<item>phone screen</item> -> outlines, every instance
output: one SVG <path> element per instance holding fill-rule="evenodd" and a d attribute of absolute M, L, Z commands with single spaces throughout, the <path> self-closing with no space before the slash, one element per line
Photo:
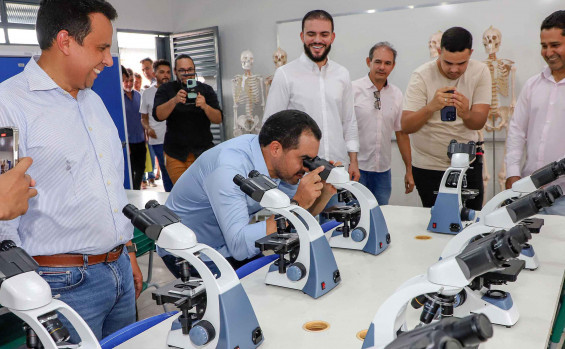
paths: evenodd
<path fill-rule="evenodd" d="M 17 163 L 18 159 L 18 137 L 17 128 L 8 127 L 6 128 L 0 128 L 0 174 L 2 174 L 14 167 Z"/>

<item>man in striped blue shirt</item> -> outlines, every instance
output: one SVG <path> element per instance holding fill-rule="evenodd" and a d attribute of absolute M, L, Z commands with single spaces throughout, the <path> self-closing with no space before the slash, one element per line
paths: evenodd
<path fill-rule="evenodd" d="M 130 244 L 134 228 L 121 212 L 127 201 L 123 185 L 124 164 L 121 145 L 116 128 L 101 99 L 90 88 L 104 68 L 113 64 L 110 52 L 113 30 L 111 21 L 117 17 L 115 9 L 104 0 L 52 0 L 41 2 L 37 17 L 36 30 L 42 53 L 38 60 L 31 59 L 22 73 L 0 84 L 0 125 L 17 126 L 20 131 L 20 154 L 35 159 L 27 173 L 36 181 L 37 197 L 31 200 L 27 214 L 13 220 L 0 222 L 0 240 L 12 240 L 34 258 L 40 266 L 38 273 L 50 284 L 53 295 L 57 295 L 83 317 L 98 338 L 104 337 L 135 321 L 135 296 L 141 291 L 142 277 L 133 251 L 129 254 L 123 244 Z M 64 318 L 63 323 L 71 331 L 71 343 L 80 339 Z"/>

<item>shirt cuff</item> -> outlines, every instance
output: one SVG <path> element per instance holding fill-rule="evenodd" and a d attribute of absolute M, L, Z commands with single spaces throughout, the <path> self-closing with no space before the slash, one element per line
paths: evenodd
<path fill-rule="evenodd" d="M 359 142 L 355 140 L 351 140 L 346 142 L 346 147 L 348 152 L 354 152 L 358 153 L 359 151 Z"/>
<path fill-rule="evenodd" d="M 521 177 L 521 170 L 519 165 L 510 165 L 512 166 L 507 166 L 506 177 L 507 178 L 515 176 L 517 176 Z"/>

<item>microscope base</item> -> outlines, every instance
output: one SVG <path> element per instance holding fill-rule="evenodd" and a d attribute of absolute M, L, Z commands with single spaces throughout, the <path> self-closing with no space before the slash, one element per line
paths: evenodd
<path fill-rule="evenodd" d="M 467 316 L 473 313 L 482 313 L 486 315 L 493 324 L 495 324 L 510 327 L 516 324 L 519 318 L 519 312 L 516 304 L 514 304 L 510 293 L 505 293 L 505 297 L 501 298 L 494 298 L 484 294 L 483 292 L 471 290 L 469 287 L 465 287 L 466 295 L 466 299 L 463 304 L 453 309 L 453 315 L 460 318 Z"/>
<path fill-rule="evenodd" d="M 365 229 L 358 226 L 351 232 L 349 237 L 345 238 L 342 234 L 336 234 L 337 232 L 333 231 L 331 232 L 330 245 L 332 247 L 356 250 L 361 250 L 369 254 L 378 255 L 387 249 L 391 241 L 385 219 L 379 206 L 377 206 L 370 210 L 370 227 L 368 235 Z M 355 230 L 360 230 L 356 233 L 364 234 L 364 238 L 358 242 L 353 239 Z"/>
<path fill-rule="evenodd" d="M 304 261 L 305 256 L 299 255 L 295 263 L 300 263 L 304 265 L 309 265 L 306 275 L 298 281 L 293 281 L 288 278 L 286 273 L 278 273 L 278 267 L 273 264 L 269 267 L 265 281 L 266 284 L 295 289 L 300 290 L 314 298 L 318 298 L 333 289 L 339 284 L 341 280 L 338 268 L 330 246 L 325 236 L 323 234 L 321 237 L 311 242 L 309 252 L 309 264 Z"/>
<path fill-rule="evenodd" d="M 463 224 L 461 220 L 461 206 L 459 196 L 458 194 L 443 193 L 439 192 L 433 207 L 431 209 L 431 218 L 428 225 L 427 230 L 438 233 L 455 234 L 459 233 L 463 228 Z"/>
<path fill-rule="evenodd" d="M 238 347 L 245 348 L 257 348 L 263 341 L 263 335 L 252 307 L 248 298 L 241 284 L 238 285 L 219 295 L 219 309 L 220 329 L 215 329 L 217 340 L 212 339 L 210 342 L 202 346 L 194 344 L 190 335 L 183 334 L 178 318 L 173 322 L 167 338 L 167 344 L 174 347 L 186 349 L 203 349 L 207 348 L 230 349 Z M 198 325 L 198 321 L 193 324 Z"/>
<path fill-rule="evenodd" d="M 522 252 L 519 256 L 518 259 L 526 262 L 525 267 L 525 269 L 531 270 L 535 270 L 540 266 L 538 257 L 535 253 L 534 249 L 532 245 L 527 245 L 529 246 L 523 249 L 522 248 Z"/>

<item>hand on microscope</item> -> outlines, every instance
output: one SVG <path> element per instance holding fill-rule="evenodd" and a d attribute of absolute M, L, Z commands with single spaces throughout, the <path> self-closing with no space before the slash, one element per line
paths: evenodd
<path fill-rule="evenodd" d="M 505 185 L 505 189 L 511 189 L 513 184 L 517 181 L 521 179 L 521 177 L 519 176 L 511 176 L 506 179 Z"/>
<path fill-rule="evenodd" d="M 25 173 L 32 163 L 32 159 L 28 157 L 24 158 L 21 158 L 18 164 L 13 168 L 0 176 L 0 192 L 2 199 L 0 202 L 0 220 L 11 220 L 23 214 L 25 214 L 28 208 L 28 200 L 37 195 L 37 190 L 31 187 L 35 186 L 35 182 L 30 176 Z"/>
<path fill-rule="evenodd" d="M 320 166 L 304 176 L 301 180 L 297 191 L 293 199 L 299 202 L 300 206 L 308 210 L 313 215 L 319 214 L 325 207 L 327 203 L 331 198 L 331 197 L 337 193 L 337 189 L 333 185 L 329 184 L 322 180 L 319 174 L 324 170 L 324 166 Z M 340 166 L 341 162 L 328 161 L 335 166 Z"/>

